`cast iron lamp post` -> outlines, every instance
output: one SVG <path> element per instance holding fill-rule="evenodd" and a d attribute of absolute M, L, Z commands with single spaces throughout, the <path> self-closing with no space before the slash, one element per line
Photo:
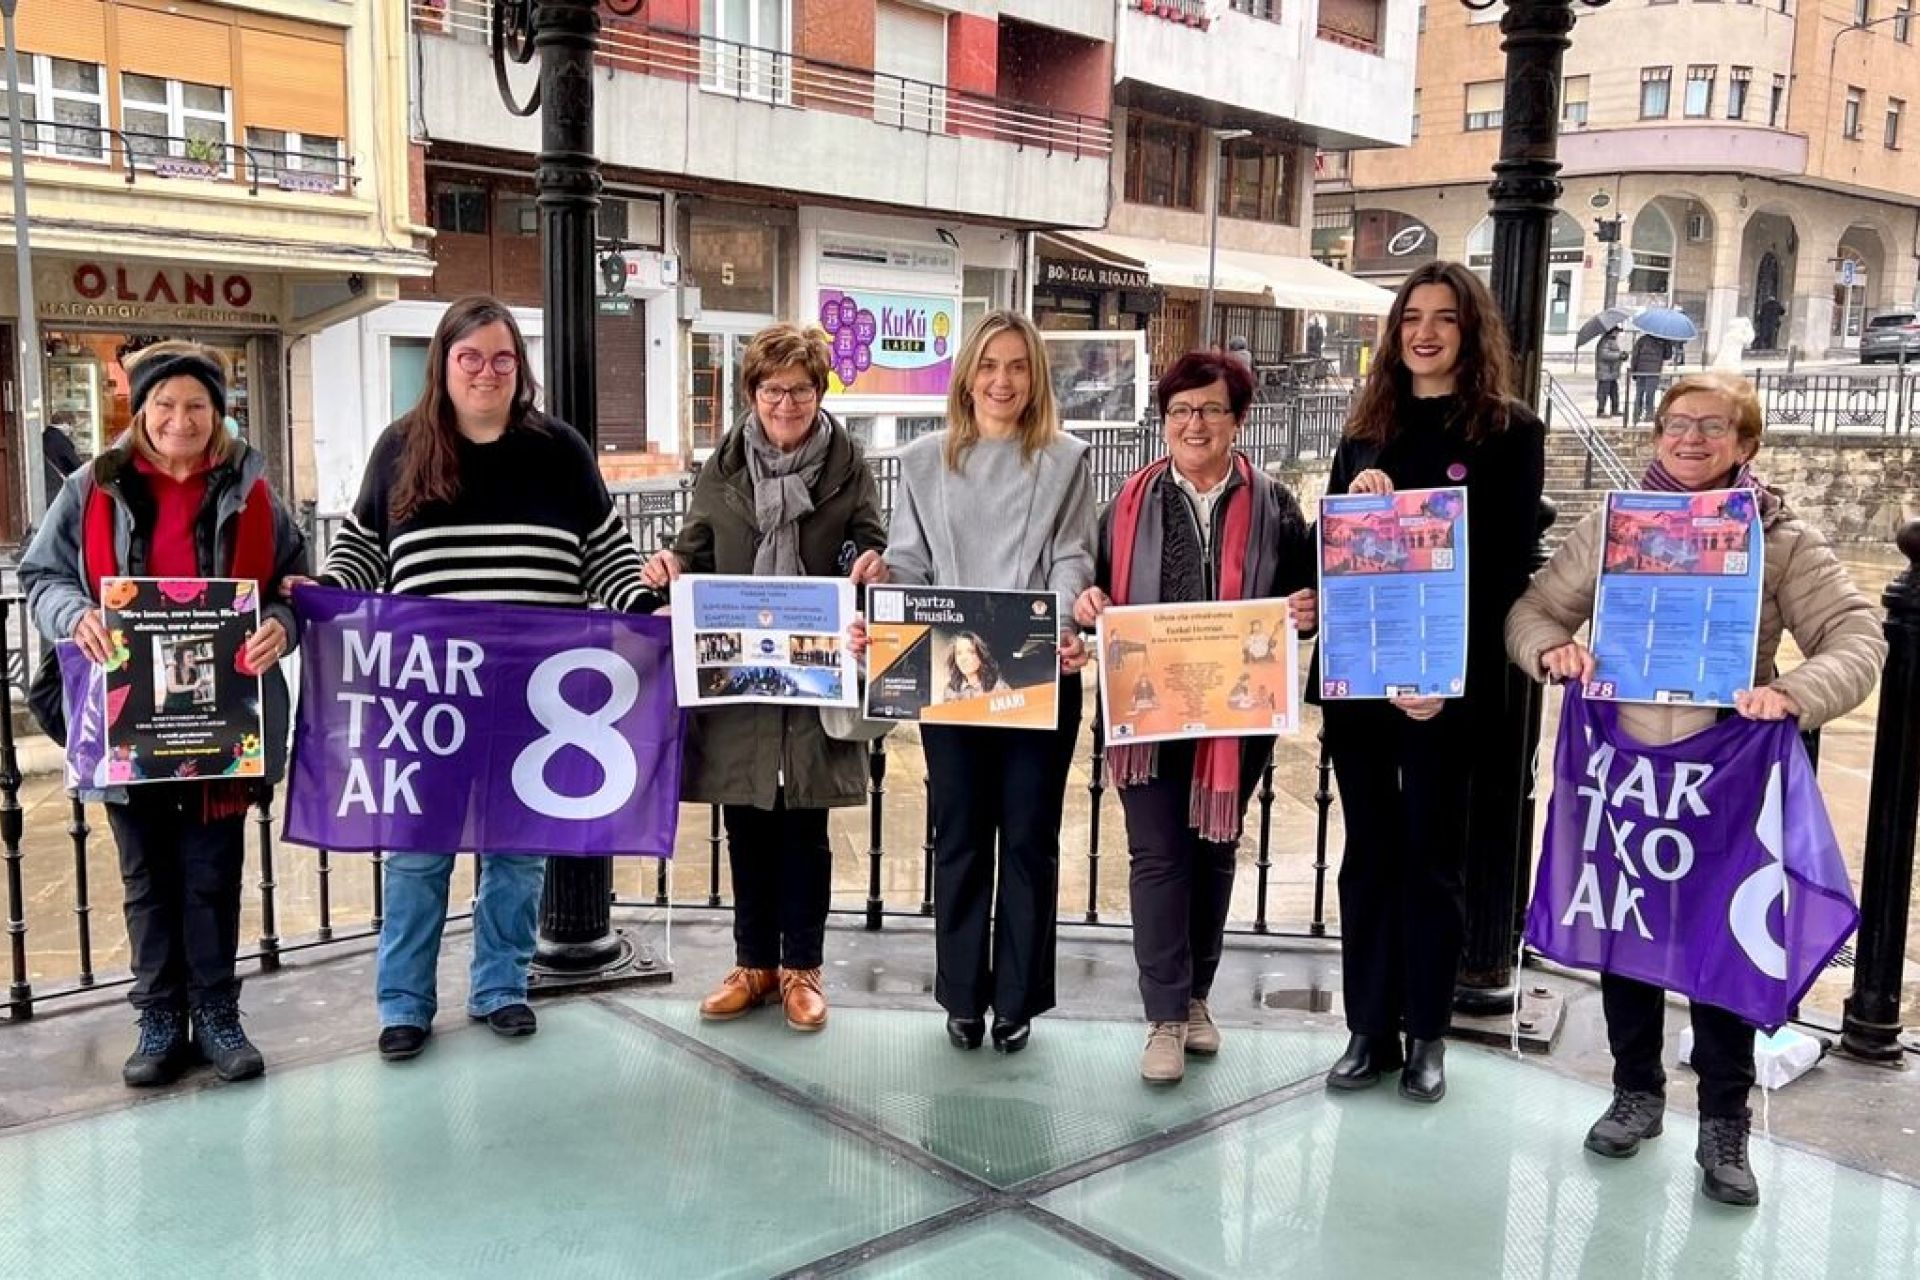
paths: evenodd
<path fill-rule="evenodd" d="M 597 444 L 597 393 L 595 352 L 596 220 L 601 181 L 593 127 L 593 63 L 600 25 L 598 0 L 495 0 L 490 38 L 498 89 L 509 111 L 522 117 L 540 112 L 542 139 L 535 173 L 543 250 L 542 278 L 546 404 L 548 412 L 578 429 L 592 448 Z M 613 866 L 611 857 L 567 857 L 549 860 L 533 978 L 536 989 L 668 976 L 666 968 L 611 928 Z M 524 65 L 539 57 L 538 87 L 522 104 L 507 78 L 509 64 Z M 608 11 L 626 16 L 637 12 L 643 0 L 604 0 Z"/>
<path fill-rule="evenodd" d="M 1506 64 L 1500 155 L 1488 190 L 1494 229 L 1491 289 L 1509 332 L 1519 380 L 1513 392 L 1527 404 L 1537 404 L 1544 334 L 1551 231 L 1562 189 L 1557 146 L 1563 58 L 1575 20 L 1575 3 L 1597 8 L 1608 0 L 1507 0 L 1501 27 Z M 1532 859 L 1532 792 L 1542 703 L 1531 682 L 1510 668 L 1505 686 L 1496 761 L 1476 778 L 1469 818 L 1469 858 L 1466 882 L 1466 932 L 1456 990 L 1456 1010 L 1471 1016 L 1503 1016 L 1515 1010 L 1518 994 L 1515 963 Z M 1469 9 L 1484 10 L 1501 0 L 1461 0 Z"/>

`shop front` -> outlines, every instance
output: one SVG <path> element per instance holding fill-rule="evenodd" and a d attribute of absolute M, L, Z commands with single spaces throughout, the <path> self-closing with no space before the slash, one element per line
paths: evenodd
<path fill-rule="evenodd" d="M 232 372 L 224 427 L 267 453 L 273 483 L 284 488 L 290 471 L 283 378 L 287 284 L 284 276 L 238 268 L 51 256 L 36 260 L 34 276 L 45 425 L 69 434 L 83 459 L 92 458 L 118 440 L 131 421 L 130 381 L 125 366 L 139 351 L 160 341 L 184 339 L 203 343 L 224 355 Z M 22 451 L 13 396 L 0 416 L 0 451 L 4 451 L 4 501 L 0 501 L 0 536 L 15 542 L 26 527 L 25 497 L 20 483 Z M 10 319 L 4 347 L 10 356 L 20 348 Z M 0 371 L 13 384 L 15 370 Z"/>
<path fill-rule="evenodd" d="M 1099 261 L 1054 238 L 1042 236 L 1040 253 L 1036 260 L 1032 314 L 1040 328 L 1048 330 L 1093 331 L 1137 330 L 1147 328 L 1151 317 L 1160 312 L 1163 297 L 1143 268 Z"/>

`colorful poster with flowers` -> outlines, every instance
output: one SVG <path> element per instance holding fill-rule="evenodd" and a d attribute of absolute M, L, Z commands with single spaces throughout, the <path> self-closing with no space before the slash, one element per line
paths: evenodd
<path fill-rule="evenodd" d="M 819 294 L 818 320 L 831 342 L 833 355 L 828 391 L 832 395 L 945 397 L 959 340 L 958 304 L 955 298 L 822 288 Z"/>
<path fill-rule="evenodd" d="M 114 578 L 102 583 L 103 618 L 114 648 L 105 669 L 106 783 L 117 785 L 227 777 L 258 777 L 264 774 L 261 681 L 244 660 L 245 639 L 260 625 L 257 584 L 247 580 Z"/>

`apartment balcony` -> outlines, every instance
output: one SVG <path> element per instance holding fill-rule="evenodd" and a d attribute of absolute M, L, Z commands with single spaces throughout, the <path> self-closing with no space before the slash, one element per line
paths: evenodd
<path fill-rule="evenodd" d="M 1409 140 L 1417 31 L 1413 0 L 1234 0 L 1225 8 L 1198 0 L 1124 0 L 1117 35 L 1115 83 L 1132 87 L 1127 99 L 1154 109 L 1176 106 L 1170 99 L 1203 99 L 1225 119 L 1252 116 L 1292 122 L 1324 150 L 1405 145 Z"/>
<path fill-rule="evenodd" d="M 1105 221 L 1112 132 L 1110 121 L 676 29 L 631 23 L 602 31 L 600 62 L 611 73 L 596 80 L 596 144 L 601 160 L 609 166 L 979 218 L 1065 226 L 1099 226 Z M 517 119 L 491 99 L 492 67 L 485 39 L 490 6 L 470 2 L 451 7 L 413 0 L 413 15 L 421 37 L 420 100 L 431 138 L 532 154 L 539 148 L 538 119 Z"/>
<path fill-rule="evenodd" d="M 1808 138 L 1759 125 L 1735 123 L 1686 123 L 1650 122 L 1613 128 L 1581 129 L 1561 133 L 1559 151 L 1565 175 L 1634 171 L 1715 172 L 1797 175 L 1807 173 Z"/>

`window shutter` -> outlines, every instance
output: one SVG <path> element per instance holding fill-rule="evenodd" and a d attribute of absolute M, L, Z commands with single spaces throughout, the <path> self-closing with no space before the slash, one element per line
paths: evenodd
<path fill-rule="evenodd" d="M 243 104 L 247 125 L 302 133 L 309 136 L 346 138 L 344 48 L 337 43 L 244 28 L 241 32 L 241 72 L 244 79 Z"/>
<path fill-rule="evenodd" d="M 106 13 L 104 0 L 24 0 L 17 12 L 17 43 L 21 51 L 98 64 L 106 63 Z"/>
<path fill-rule="evenodd" d="M 233 87 L 231 25 L 165 12 L 123 6 L 116 9 L 120 71 L 194 83 Z"/>

